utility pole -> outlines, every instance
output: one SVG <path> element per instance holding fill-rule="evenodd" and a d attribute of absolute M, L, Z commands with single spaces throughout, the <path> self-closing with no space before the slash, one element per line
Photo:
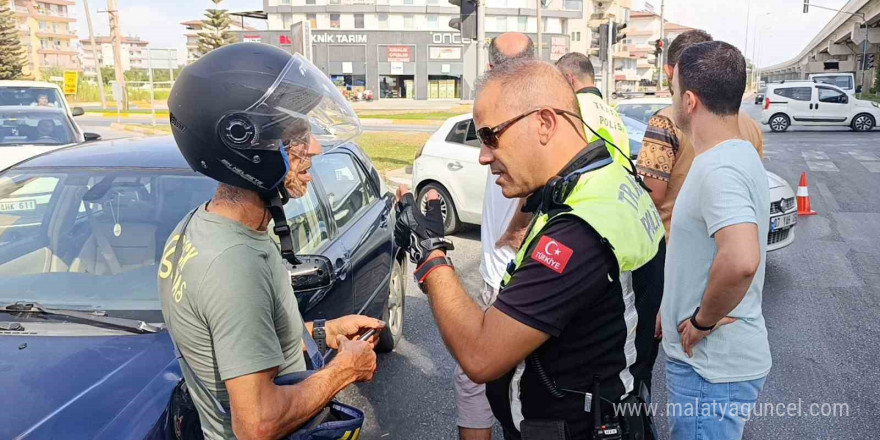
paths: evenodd
<path fill-rule="evenodd" d="M 612 18 L 609 16 L 607 28 L 608 33 L 607 38 L 608 43 L 607 46 L 607 61 L 605 64 L 605 78 L 604 82 L 606 90 L 604 94 L 604 100 L 609 103 L 611 95 L 615 90 L 613 71 L 614 58 L 613 57 L 613 47 L 615 43 L 613 33 L 614 24 Z"/>
<path fill-rule="evenodd" d="M 542 41 L 543 27 L 541 11 L 542 7 L 543 0 L 536 0 L 537 31 L 537 57 L 539 60 L 543 60 L 542 53 Z"/>
<path fill-rule="evenodd" d="M 115 70 L 115 79 L 121 90 L 121 103 L 123 110 L 129 110 L 129 105 L 123 70 L 121 51 L 121 36 L 117 0 L 107 0 L 110 28 L 110 35 L 113 46 Z M 121 104 L 117 102 L 117 107 Z"/>
<path fill-rule="evenodd" d="M 487 6 L 487 0 L 476 0 L 476 7 L 477 21 L 476 25 L 477 29 L 477 52 L 476 56 L 477 66 L 477 77 L 481 77 L 485 70 L 486 64 L 484 59 L 485 57 L 485 42 L 486 38 L 485 33 L 485 10 Z"/>
<path fill-rule="evenodd" d="M 101 63 L 99 62 L 97 46 L 95 41 L 91 16 L 88 0 L 84 0 L 85 13 L 89 32 L 90 43 L 92 47 L 92 52 L 95 65 L 97 80 L 100 96 L 102 110 L 106 108 L 106 100 L 104 86 L 101 69 Z"/>
<path fill-rule="evenodd" d="M 656 90 L 658 92 L 663 89 L 664 68 L 665 66 L 664 60 L 665 56 L 666 47 L 662 47 L 662 49 L 657 58 L 658 70 L 659 75 Z M 660 13 L 660 40 L 665 42 L 664 27 L 664 21 L 665 1 L 661 0 Z"/>
<path fill-rule="evenodd" d="M 750 14 L 751 0 L 748 1 L 747 10 L 746 22 L 745 33 L 745 38 L 744 47 L 742 52 L 744 55 L 748 53 L 749 28 L 750 24 Z"/>

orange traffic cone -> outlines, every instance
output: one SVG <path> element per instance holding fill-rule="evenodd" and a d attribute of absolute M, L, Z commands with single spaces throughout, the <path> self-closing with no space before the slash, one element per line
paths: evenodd
<path fill-rule="evenodd" d="M 798 216 L 805 216 L 814 215 L 817 213 L 812 210 L 811 205 L 810 197 L 808 193 L 808 188 L 807 173 L 803 171 L 797 191 L 797 196 Z"/>

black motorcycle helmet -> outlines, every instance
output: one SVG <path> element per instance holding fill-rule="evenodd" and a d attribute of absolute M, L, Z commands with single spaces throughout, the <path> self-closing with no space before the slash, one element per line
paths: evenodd
<path fill-rule="evenodd" d="M 293 55 L 279 48 L 261 43 L 237 43 L 213 50 L 185 68 L 175 82 L 168 100 L 172 132 L 179 149 L 192 169 L 223 183 L 257 192 L 267 203 L 275 221 L 276 234 L 283 238 L 287 224 L 281 207 L 289 198 L 283 184 L 290 167 L 286 149 L 292 148 L 295 155 L 305 154 L 311 136 L 315 136 L 326 151 L 351 139 L 360 133 L 360 122 L 349 104 L 326 75 L 299 54 Z M 287 240 L 282 239 L 282 251 L 286 247 L 292 248 L 288 233 Z"/>

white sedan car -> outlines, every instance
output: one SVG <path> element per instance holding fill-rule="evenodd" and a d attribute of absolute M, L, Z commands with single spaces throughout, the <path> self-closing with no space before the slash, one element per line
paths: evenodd
<path fill-rule="evenodd" d="M 425 198 L 429 189 L 438 190 L 447 235 L 455 232 L 464 223 L 480 225 L 482 218 L 483 199 L 488 172 L 488 167 L 479 164 L 480 143 L 470 113 L 448 119 L 428 140 L 418 152 L 414 161 L 412 186 L 420 206 L 426 206 Z M 775 250 L 790 244 L 794 241 L 794 227 L 797 222 L 797 212 L 795 194 L 790 186 L 777 175 L 767 172 L 770 191 L 770 231 L 768 235 L 768 250 Z M 641 144 L 643 133 L 630 133 L 631 143 Z"/>
<path fill-rule="evenodd" d="M 100 139 L 99 135 L 92 133 L 83 133 L 73 121 L 71 117 L 63 108 L 19 106 L 0 106 L 0 170 L 4 169 L 28 158 L 70 145 Z"/>

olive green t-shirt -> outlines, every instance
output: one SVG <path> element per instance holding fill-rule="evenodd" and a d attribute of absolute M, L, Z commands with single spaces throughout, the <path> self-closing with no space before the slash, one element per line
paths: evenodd
<path fill-rule="evenodd" d="M 290 281 L 290 277 L 276 244 L 265 231 L 257 231 L 224 217 L 206 211 L 203 204 L 193 216 L 185 232 L 180 256 L 174 254 L 183 221 L 177 227 L 164 247 L 159 273 L 159 289 L 164 320 L 183 357 L 210 393 L 220 402 L 227 412 L 222 414 L 183 367 L 185 378 L 199 413 L 203 431 L 207 439 L 223 439 L 234 438 L 229 410 L 229 399 L 224 381 L 279 366 L 279 375 L 305 370 L 306 366 L 302 351 L 303 323 Z"/>

